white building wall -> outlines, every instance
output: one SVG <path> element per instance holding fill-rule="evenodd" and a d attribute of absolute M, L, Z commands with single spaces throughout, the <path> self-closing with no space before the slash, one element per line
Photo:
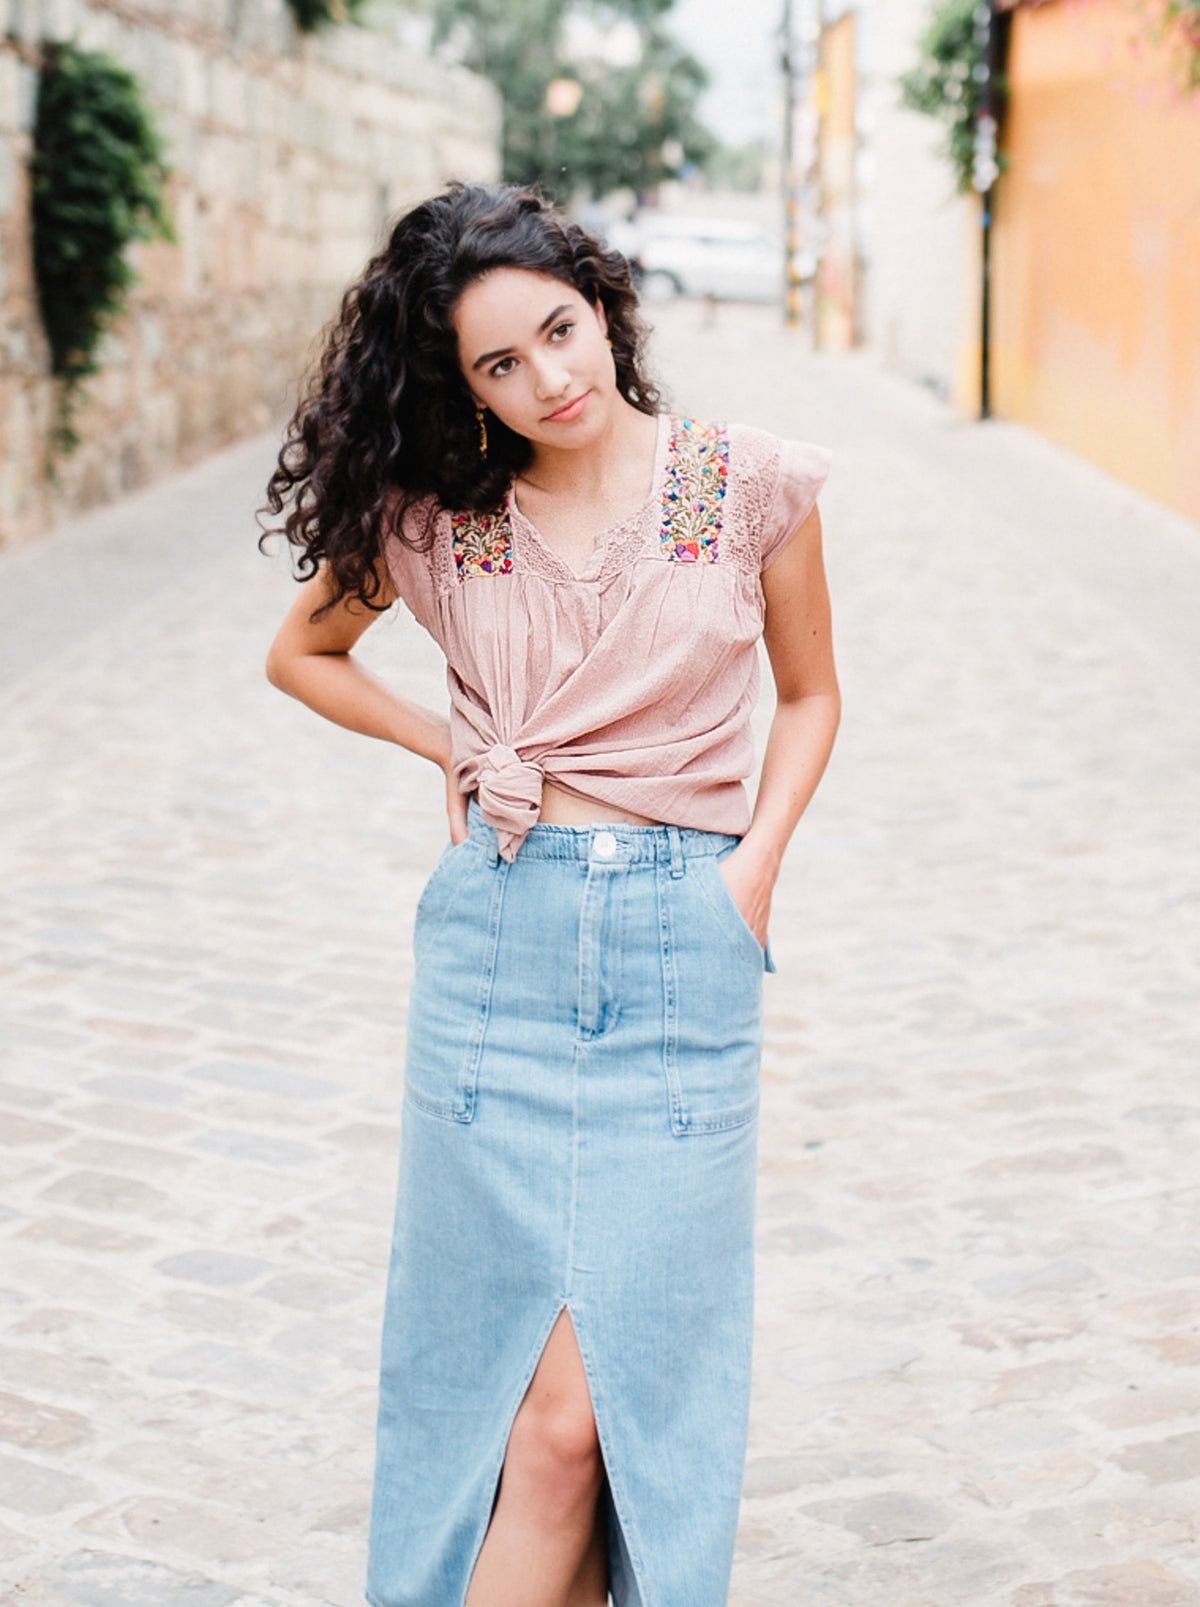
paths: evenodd
<path fill-rule="evenodd" d="M 917 40 L 927 23 L 932 0 L 875 0 L 872 19 L 872 173 L 866 331 L 867 341 L 888 367 L 928 384 L 947 396 L 953 391 L 961 337 L 971 317 L 965 243 L 971 239 L 974 201 L 957 195 L 951 164 L 936 151 L 943 132 L 939 122 L 900 108 L 897 78 L 915 62 Z"/>

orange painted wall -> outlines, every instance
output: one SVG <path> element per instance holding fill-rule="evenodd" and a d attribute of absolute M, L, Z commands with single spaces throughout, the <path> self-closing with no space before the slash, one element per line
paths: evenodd
<path fill-rule="evenodd" d="M 1012 164 L 997 186 L 993 239 L 993 406 L 996 413 L 1027 424 L 1194 519 L 1200 520 L 1200 93 L 1184 94 L 1177 59 L 1148 36 L 1149 7 L 1140 0 L 1053 0 L 1018 9 L 1013 18 L 1009 67 L 1011 96 L 1003 144 Z"/>
<path fill-rule="evenodd" d="M 818 142 L 822 221 L 826 239 L 817 277 L 816 316 L 816 342 L 819 348 L 845 350 L 855 344 L 857 320 L 858 264 L 856 258 L 854 172 L 856 149 L 856 107 L 855 12 L 849 9 L 835 22 L 822 27 L 819 44 L 819 63 L 823 88 Z"/>

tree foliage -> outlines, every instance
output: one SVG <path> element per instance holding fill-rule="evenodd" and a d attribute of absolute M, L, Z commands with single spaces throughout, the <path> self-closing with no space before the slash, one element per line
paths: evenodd
<path fill-rule="evenodd" d="M 640 192 L 675 174 L 684 163 L 704 164 L 716 142 L 696 117 L 696 103 L 708 80 L 704 67 L 668 33 L 662 22 L 673 0 L 613 0 L 600 13 L 576 0 L 433 0 L 434 40 L 455 50 L 463 63 L 492 80 L 503 103 L 502 172 L 506 181 L 541 184 L 561 201 L 578 188 L 597 196 L 623 185 Z M 604 22 L 628 21 L 637 29 L 641 59 L 625 67 L 600 59 L 572 60 L 565 49 L 564 34 L 571 12 Z M 565 78 L 581 86 L 576 110 L 556 117 L 546 109 L 549 85 Z"/>
<path fill-rule="evenodd" d="M 947 129 L 943 150 L 954 168 L 959 189 L 966 192 L 971 186 L 976 121 L 981 109 L 982 84 L 987 69 L 975 24 L 975 11 L 982 0 L 938 0 L 919 44 L 919 59 L 914 67 L 899 78 L 902 105 L 941 120 Z M 1184 92 L 1200 92 L 1200 0 L 1149 0 L 1150 35 L 1177 48 Z M 1002 13 L 992 18 L 993 39 L 999 38 L 1000 49 L 993 45 L 990 103 L 998 121 L 1008 94 L 1007 80 L 995 67 L 1002 58 L 1010 15 Z M 997 157 L 999 168 L 1007 166 L 1003 155 Z"/>
<path fill-rule="evenodd" d="M 105 328 L 125 309 L 128 294 L 137 277 L 125 254 L 134 239 L 175 238 L 162 193 L 167 170 L 163 145 L 134 76 L 107 54 L 81 50 L 70 44 L 47 45 L 38 84 L 31 177 L 34 268 L 42 320 L 50 346 L 52 373 L 65 381 L 59 443 L 68 448 L 76 443 L 68 418 L 72 394 L 82 379 L 98 371 L 97 349 Z"/>
<path fill-rule="evenodd" d="M 938 0 L 918 45 L 918 63 L 899 79 L 902 104 L 909 109 L 936 118 L 946 126 L 946 137 L 942 148 L 954 170 L 959 191 L 971 189 L 976 121 L 983 107 L 984 82 L 988 68 L 974 20 L 978 0 Z M 990 97 L 993 112 L 998 120 L 1008 86 L 1002 75 L 992 72 Z M 1002 155 L 997 162 L 1002 169 L 1005 164 Z"/>
<path fill-rule="evenodd" d="M 301 32 L 310 33 L 341 23 L 355 20 L 364 0 L 287 0 L 296 24 Z"/>
<path fill-rule="evenodd" d="M 1200 91 L 1200 0 L 1164 0 L 1162 20 L 1162 33 L 1179 48 L 1183 86 L 1189 92 Z"/>

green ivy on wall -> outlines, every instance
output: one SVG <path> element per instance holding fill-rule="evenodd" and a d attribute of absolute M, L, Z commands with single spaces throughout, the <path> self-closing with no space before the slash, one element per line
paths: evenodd
<path fill-rule="evenodd" d="M 909 109 L 936 118 L 947 127 L 943 151 L 953 166 L 959 190 L 966 193 L 971 187 L 976 123 L 981 107 L 982 82 L 987 70 L 975 22 L 976 0 L 939 0 L 918 45 L 918 64 L 899 78 L 902 104 Z M 993 72 L 991 79 L 991 106 L 996 118 L 1000 116 L 1007 87 L 1004 77 Z M 997 166 L 1005 168 L 1004 157 L 997 155 Z"/>
<path fill-rule="evenodd" d="M 364 0 L 287 0 L 297 25 L 301 32 L 311 33 L 325 27 L 351 21 Z"/>
<path fill-rule="evenodd" d="M 979 107 L 979 86 L 983 61 L 973 14 L 980 0 L 938 0 L 918 47 L 919 62 L 899 79 L 902 105 L 938 119 L 946 125 L 947 135 L 944 150 L 954 168 L 960 191 L 971 188 L 974 133 Z M 1177 47 L 1185 92 L 1200 92 L 1200 0 L 1145 0 L 1150 37 Z M 992 110 L 999 118 L 1008 89 L 1003 75 L 992 73 Z M 1004 15 L 995 17 L 993 26 L 1004 25 Z M 1004 156 L 998 156 L 998 167 L 1005 168 Z"/>
<path fill-rule="evenodd" d="M 107 54 L 81 50 L 73 44 L 47 43 L 38 84 L 31 177 L 34 270 L 42 320 L 50 345 L 52 373 L 63 381 L 57 445 L 67 452 L 79 443 L 69 420 L 80 382 L 98 370 L 97 349 L 106 327 L 125 310 L 129 292 L 138 277 L 125 256 L 134 239 L 176 239 L 162 196 L 167 169 L 162 142 L 133 75 Z"/>
<path fill-rule="evenodd" d="M 1165 0 L 1162 13 L 1162 30 L 1167 39 L 1178 46 L 1182 64 L 1183 84 L 1188 92 L 1200 91 L 1200 0 Z"/>

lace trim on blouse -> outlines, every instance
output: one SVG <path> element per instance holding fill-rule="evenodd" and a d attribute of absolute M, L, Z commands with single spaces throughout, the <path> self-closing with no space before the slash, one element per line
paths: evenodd
<path fill-rule="evenodd" d="M 730 523 L 735 523 L 740 536 L 732 555 L 738 566 L 757 578 L 761 572 L 761 543 L 779 485 L 782 461 L 782 442 L 770 437 L 766 442 L 755 441 L 755 450 L 734 451 L 731 458 L 729 480 Z"/>

